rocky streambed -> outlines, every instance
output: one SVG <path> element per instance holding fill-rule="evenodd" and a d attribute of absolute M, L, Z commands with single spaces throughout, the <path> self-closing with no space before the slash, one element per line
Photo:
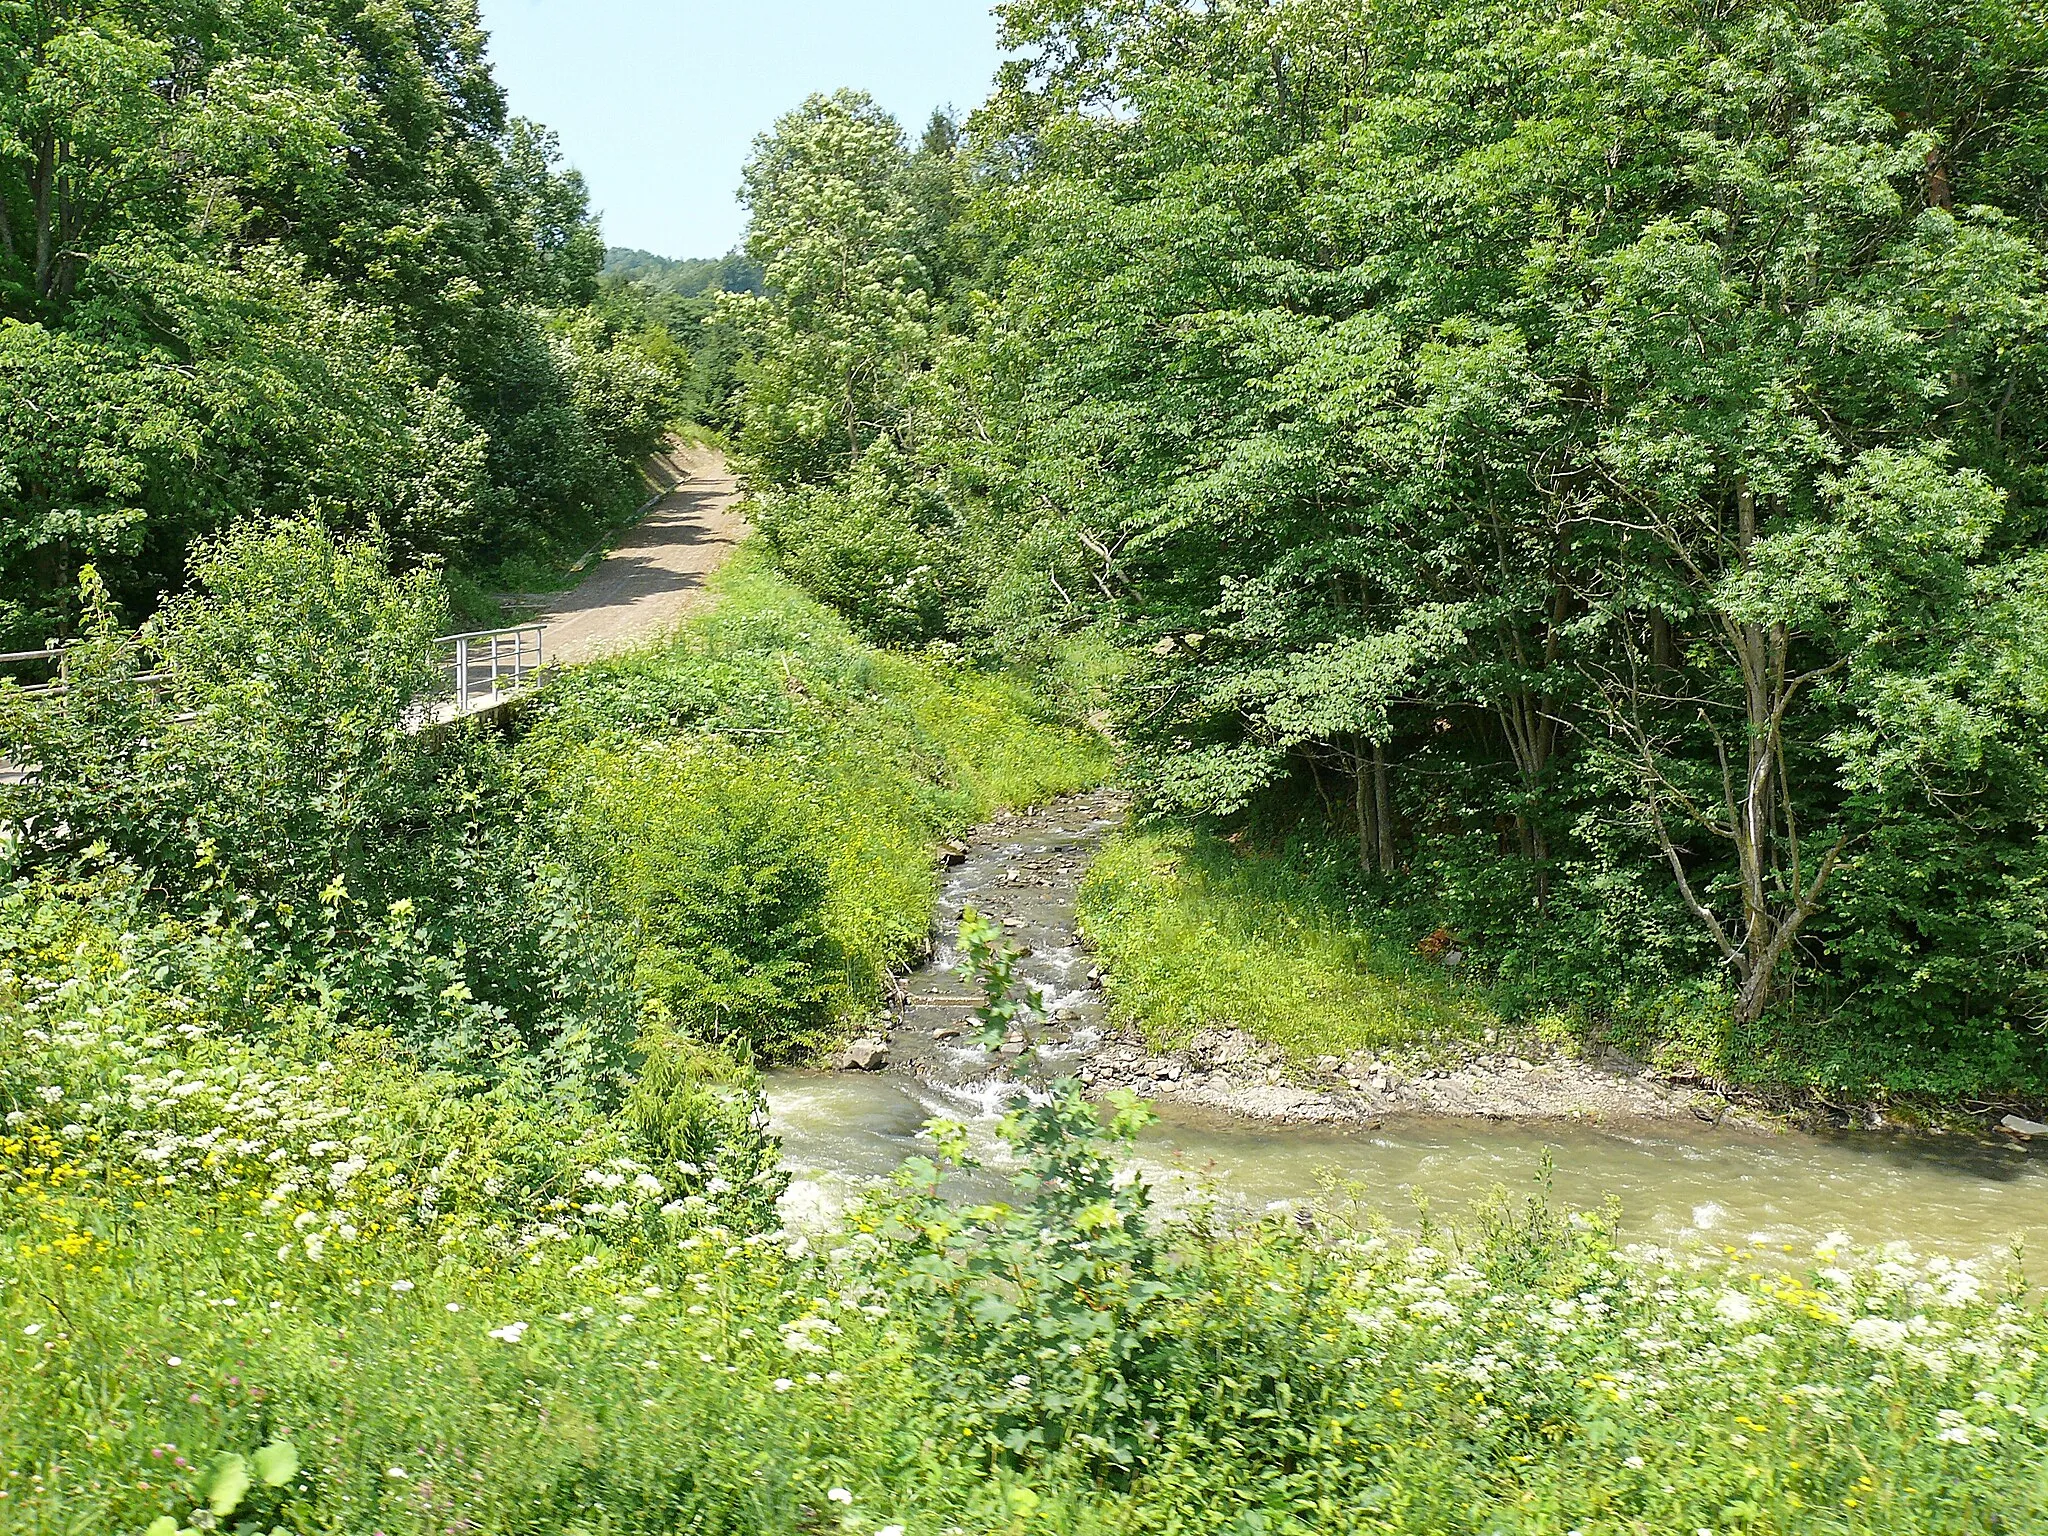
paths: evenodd
<path fill-rule="evenodd" d="M 938 940 L 929 962 L 899 983 L 892 1001 L 886 1054 L 861 1041 L 842 1060 L 847 1067 L 905 1072 L 944 1089 L 1073 1075 L 1096 1091 L 1128 1086 L 1150 1098 L 1272 1123 L 1370 1127 L 1395 1114 L 1431 1114 L 1486 1119 L 1586 1119 L 1606 1121 L 1748 1123 L 1746 1112 L 1710 1090 L 1666 1082 L 1629 1061 L 1529 1060 L 1504 1051 L 1446 1048 L 1427 1066 L 1372 1054 L 1291 1064 L 1282 1051 L 1237 1028 L 1204 1029 L 1176 1049 L 1154 1049 L 1137 1029 L 1117 1027 L 1074 914 L 1078 887 L 1101 840 L 1124 820 L 1126 803 L 1112 791 L 1101 790 L 998 818 L 948 850 L 950 863 L 938 902 Z M 962 911 L 969 906 L 1002 923 L 1010 942 L 1026 950 L 1019 972 L 1046 998 L 1045 1024 L 992 1053 L 966 1039 L 963 1030 L 977 997 L 954 973 L 959 957 L 953 939 Z"/>

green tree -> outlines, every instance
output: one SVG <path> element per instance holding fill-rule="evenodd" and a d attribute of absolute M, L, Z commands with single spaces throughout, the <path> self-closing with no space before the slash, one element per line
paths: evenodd
<path fill-rule="evenodd" d="M 1530 930 L 1598 936 L 1618 968 L 1688 951 L 1725 979 L 1737 1023 L 1758 1021 L 1800 975 L 1882 1033 L 1977 1042 L 2017 1072 L 2043 955 L 2038 657 L 2043 274 L 2038 208 L 2039 34 L 1986 7 L 1631 4 L 1569 15 L 1504 0 L 1369 13 L 1336 5 L 1198 7 L 1138 0 L 1107 7 L 1017 3 L 1002 10 L 1014 60 L 976 128 L 1015 172 L 979 209 L 1014 255 L 985 350 L 1011 526 L 1058 521 L 1070 553 L 1047 571 L 1059 606 L 1112 614 L 1145 654 L 1131 681 L 1127 724 L 1156 799 L 1212 815 L 1322 803 L 1392 890 L 1516 947 Z M 1939 866 L 1946 896 L 1907 879 L 1916 858 Z"/>
<path fill-rule="evenodd" d="M 909 447 L 903 383 L 930 357 L 929 304 L 923 276 L 909 248 L 913 217 L 902 182 L 909 158 L 899 125 L 864 95 L 842 92 L 812 98 L 759 140 L 745 172 L 743 196 L 751 216 L 748 252 L 763 268 L 766 292 L 729 301 L 754 354 L 746 366 L 740 446 L 750 474 L 772 487 L 823 483 L 848 470 L 878 441 Z"/>

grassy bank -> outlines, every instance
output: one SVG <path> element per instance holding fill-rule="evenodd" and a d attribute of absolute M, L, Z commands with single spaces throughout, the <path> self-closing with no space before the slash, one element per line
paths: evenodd
<path fill-rule="evenodd" d="M 940 661 L 881 652 L 859 642 L 839 617 L 776 575 L 757 547 L 745 548 L 713 578 L 719 603 L 666 644 L 562 678 L 539 703 L 518 751 L 590 883 L 604 890 L 636 938 L 644 988 L 713 1034 L 741 1033 L 763 1055 L 798 1053 L 873 1010 L 886 970 L 921 955 L 930 929 L 935 844 L 1004 806 L 1030 805 L 1099 782 L 1111 765 L 1103 739 L 1058 720 L 1020 681 Z"/>
<path fill-rule="evenodd" d="M 1697 1076 L 1784 1108 L 1882 1102 L 1895 1118 L 1956 1119 L 1958 1104 L 1977 1097 L 2023 1107 L 2029 1096 L 1999 1094 L 2010 1063 L 1984 1051 L 1958 1056 L 1858 1036 L 1849 1024 L 1808 1003 L 1739 1028 L 1729 1021 L 1729 995 L 1711 982 L 1675 980 L 1651 960 L 1638 973 L 1572 949 L 1570 932 L 1523 934 L 1505 953 L 1438 924 L 1421 878 L 1389 891 L 1360 877 L 1344 848 L 1298 843 L 1279 849 L 1242 846 L 1203 829 L 1151 827 L 1130 830 L 1109 840 L 1080 890 L 1079 919 L 1101 961 L 1113 1007 L 1161 1046 L 1176 1046 L 1203 1027 L 1239 1027 L 1303 1060 L 1362 1051 L 1423 1059 L 1455 1057 L 1477 1042 L 1535 1054 L 1619 1051 L 1678 1076 Z M 1462 949 L 1461 964 L 1447 968 L 1442 956 Z"/>
<path fill-rule="evenodd" d="M 1179 1044 L 1204 1027 L 1240 1027 L 1301 1057 L 1393 1050 L 1421 1052 L 1482 1036 L 1501 1022 L 1481 998 L 1451 984 L 1442 966 L 1368 930 L 1340 885 L 1278 858 L 1245 855 L 1214 836 L 1192 830 L 1138 830 L 1107 842 L 1080 889 L 1079 921 L 1103 964 L 1115 1008 L 1163 1045 Z"/>

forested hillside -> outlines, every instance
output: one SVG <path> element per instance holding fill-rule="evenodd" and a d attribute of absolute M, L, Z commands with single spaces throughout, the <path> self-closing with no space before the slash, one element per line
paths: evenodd
<path fill-rule="evenodd" d="M 1958 5 L 1547 8 L 1483 0 L 1394 8 L 1133 3 L 1004 7 L 1012 63 L 962 136 L 941 121 L 916 145 L 863 97 L 816 98 L 763 140 L 746 183 L 769 291 L 745 309 L 759 355 L 738 438 L 785 565 L 878 637 L 1005 650 L 1103 625 L 1127 654 L 1120 728 L 1150 807 L 1283 857 L 1360 921 L 1465 957 L 1512 1009 L 1565 1011 L 1641 1046 L 1673 1041 L 1710 1070 L 1848 1086 L 2037 1092 L 2048 1085 L 2041 1021 L 2048 952 L 2048 557 L 2043 551 L 2042 31 L 2032 13 Z"/>
<path fill-rule="evenodd" d="M 678 388 L 659 340 L 592 309 L 603 251 L 579 176 L 561 168 L 554 136 L 509 114 L 469 0 L 438 0 L 399 9 L 369 5 L 36 4 L 0 9 L 0 494 L 8 511 L 0 557 L 0 646 L 38 646 L 70 625 L 81 566 L 94 564 L 124 610 L 140 614 L 182 580 L 186 546 L 246 515 L 309 516 L 344 531 L 380 530 L 396 558 L 480 566 L 577 547 L 638 495 L 631 464 L 661 438 Z"/>
<path fill-rule="evenodd" d="M 684 418 L 719 431 L 730 427 L 742 346 L 723 304 L 725 294 L 761 292 L 761 269 L 741 253 L 724 257 L 672 260 L 641 251 L 614 247 L 607 250 L 601 273 L 601 308 L 625 324 L 665 335 L 673 345 L 682 383 L 676 406 Z"/>

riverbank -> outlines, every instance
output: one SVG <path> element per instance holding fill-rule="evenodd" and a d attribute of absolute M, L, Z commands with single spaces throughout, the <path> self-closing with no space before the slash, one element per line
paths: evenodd
<path fill-rule="evenodd" d="M 1077 920 L 1077 901 L 1094 857 L 1126 817 L 1127 801 L 1113 789 L 1096 789 L 997 817 L 948 846 L 951 864 L 938 900 L 939 940 L 931 960 L 898 983 L 892 1000 L 889 1057 L 895 1068 L 942 1086 L 956 1086 L 1009 1068 L 1023 1053 L 994 1056 L 961 1041 L 960 1028 L 973 999 L 951 970 L 958 960 L 949 938 L 967 906 L 1002 923 L 1010 942 L 1026 950 L 1021 972 L 1044 998 L 1046 1020 L 1031 1041 L 1035 1075 L 1075 1075 L 1094 1094 L 1127 1087 L 1149 1098 L 1276 1124 L 1371 1128 L 1391 1115 L 1419 1113 L 1462 1118 L 1725 1124 L 1762 1129 L 1771 1121 L 1709 1089 L 1663 1082 L 1640 1065 L 1616 1059 L 1596 1064 L 1557 1056 L 1536 1060 L 1485 1048 L 1483 1018 L 1442 997 L 1430 999 L 1424 1017 L 1433 1023 L 1459 1018 L 1474 1038 L 1440 1032 L 1436 1038 L 1306 1061 L 1240 1027 L 1202 1028 L 1178 1046 L 1156 1042 L 1117 1005 L 1114 975 L 1106 976 Z"/>
<path fill-rule="evenodd" d="M 1029 949 L 1023 973 L 1046 995 L 1048 1018 L 1036 1041 L 1038 1075 L 1073 1073 L 1095 1095 L 1124 1087 L 1157 1101 L 1272 1125 L 1368 1129 L 1405 1114 L 1485 1121 L 1576 1122 L 1609 1126 L 1723 1126 L 1758 1131 L 1929 1128 L 1995 1137 L 1998 1115 L 1917 1105 L 1905 1116 L 1882 1102 L 1842 1103 L 1721 1083 L 1683 1068 L 1668 1070 L 1612 1049 L 1593 1051 L 1562 1031 L 1513 1030 L 1435 965 L 1410 956 L 1362 952 L 1366 941 L 1296 928 L 1284 936 L 1173 926 L 1124 896 L 1157 846 L 1124 832 L 1128 802 L 1115 790 L 1097 789 L 1031 809 L 1005 812 L 948 845 L 950 866 L 937 904 L 938 943 L 931 960 L 895 985 L 887 1036 L 894 1067 L 944 1087 L 987 1075 L 992 1064 L 956 1034 L 970 1002 L 947 938 L 969 904 L 1004 923 L 1012 942 Z M 1185 990 L 1190 976 L 1207 983 L 1197 998 Z"/>

